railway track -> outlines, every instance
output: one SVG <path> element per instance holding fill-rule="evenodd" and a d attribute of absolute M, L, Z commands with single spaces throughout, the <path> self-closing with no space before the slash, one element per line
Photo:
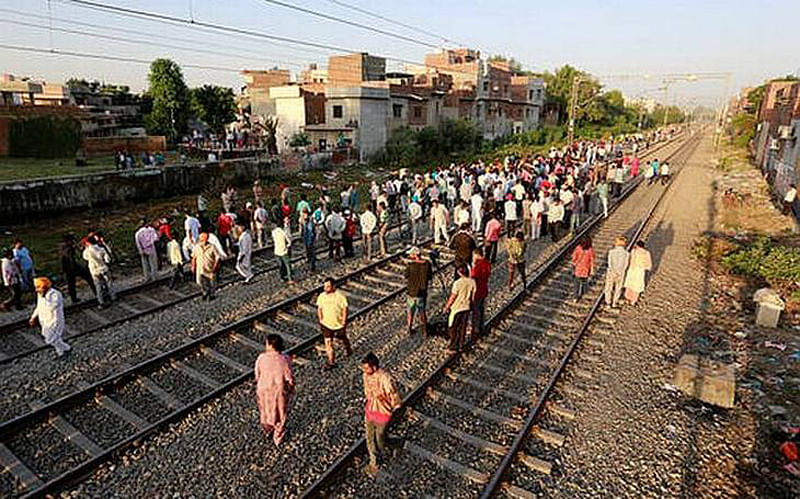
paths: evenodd
<path fill-rule="evenodd" d="M 0 491 L 13 491 L 26 497 L 42 496 L 89 472 L 130 445 L 180 419 L 192 411 L 252 378 L 252 362 L 264 347 L 266 336 L 273 332 L 281 335 L 289 347 L 287 353 L 297 355 L 312 352 L 321 340 L 316 315 L 315 298 L 323 289 L 320 285 L 225 327 L 79 389 L 50 403 L 37 407 L 0 425 L 0 463 L 5 469 L 0 482 Z M 400 250 L 355 271 L 339 280 L 339 289 L 347 296 L 350 306 L 349 322 L 355 320 L 405 292 L 404 267 L 401 263 L 404 252 Z M 449 250 L 440 250 L 440 266 L 436 272 L 443 272 L 453 263 Z M 52 455 L 62 456 L 55 463 L 49 459 Z M 427 240 L 422 246 L 429 247 L 433 240 Z M 296 357 L 296 362 L 309 362 Z"/>
<path fill-rule="evenodd" d="M 65 307 L 66 328 L 65 341 L 96 333 L 126 322 L 167 309 L 178 304 L 198 297 L 202 294 L 194 283 L 191 272 L 187 271 L 185 280 L 174 290 L 168 289 L 169 277 L 162 277 L 152 282 L 139 284 L 120 290 L 118 298 L 107 308 L 98 311 L 96 298 L 85 300 L 77 304 Z M 37 329 L 29 327 L 27 316 L 22 319 L 0 325 L 0 365 L 10 363 L 51 347 L 45 345 Z M 276 272 L 278 268 L 273 255 L 271 245 L 253 251 L 252 268 L 255 276 Z M 235 258 L 229 258 L 223 261 L 219 275 L 218 291 L 238 283 L 242 285 L 242 280 L 235 268 Z M 397 237 L 399 223 L 394 223 L 387 232 L 387 251 L 393 251 L 404 244 Z M 303 264 L 306 260 L 304 254 L 292 257 L 293 264 Z M 327 246 L 320 244 L 316 251 L 318 255 L 326 255 Z M 318 264 L 326 261 L 326 257 L 319 260 Z M 255 281 L 254 285 L 262 284 Z M 360 241 L 355 244 L 359 247 Z"/>
<path fill-rule="evenodd" d="M 312 351 L 320 341 L 312 299 L 321 291 L 317 288 L 274 305 L 265 311 L 247 318 L 94 383 L 0 425 L 0 462 L 6 470 L 0 476 L 0 490 L 29 497 L 40 496 L 56 490 L 90 472 L 131 445 L 181 419 L 195 409 L 219 397 L 252 377 L 251 363 L 262 349 L 265 336 L 271 332 L 279 332 L 290 346 L 289 352 L 296 354 Z M 342 289 L 349 296 L 354 321 L 404 292 L 399 252 L 349 274 L 343 281 Z"/>
<path fill-rule="evenodd" d="M 527 287 L 528 293 L 521 293 L 489 318 L 489 334 L 472 345 L 467 352 L 450 356 L 434 373 L 419 384 L 410 387 L 403 379 L 396 380 L 409 391 L 390 431 L 390 439 L 403 442 L 394 445 L 393 455 L 375 480 L 365 479 L 360 467 L 365 449 L 363 438 L 342 455 L 303 493 L 301 497 L 345 497 L 384 496 L 400 489 L 415 497 L 488 497 L 498 494 L 522 498 L 537 497 L 536 491 L 527 490 L 525 477 L 532 473 L 550 473 L 558 448 L 565 441 L 560 422 L 577 416 L 567 403 L 570 395 L 581 396 L 581 389 L 566 385 L 557 393 L 553 391 L 579 345 L 587 342 L 590 347 L 602 344 L 597 338 L 610 332 L 615 313 L 597 314 L 602 298 L 603 277 L 605 269 L 605 254 L 618 234 L 627 234 L 632 243 L 638 237 L 668 188 L 657 186 L 644 191 L 623 214 L 617 210 L 604 222 L 598 219 L 585 226 L 572 241 L 552 256 L 535 274 Z M 592 235 L 598 256 L 598 270 L 580 303 L 570 301 L 572 281 L 569 252 L 583 235 Z M 698 136 L 693 136 L 668 157 L 674 166 L 684 163 L 698 145 Z M 630 195 L 637 186 L 631 184 L 626 194 Z"/>

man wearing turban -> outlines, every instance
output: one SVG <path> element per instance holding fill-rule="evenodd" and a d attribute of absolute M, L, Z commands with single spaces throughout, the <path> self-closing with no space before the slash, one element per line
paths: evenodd
<path fill-rule="evenodd" d="M 41 332 L 45 343 L 55 348 L 58 357 L 68 359 L 71 348 L 62 338 L 65 327 L 65 323 L 63 307 L 63 296 L 59 291 L 53 288 L 50 280 L 46 277 L 36 277 L 34 282 L 37 298 L 36 307 L 29 322 L 33 328 L 38 323 L 41 327 Z"/>

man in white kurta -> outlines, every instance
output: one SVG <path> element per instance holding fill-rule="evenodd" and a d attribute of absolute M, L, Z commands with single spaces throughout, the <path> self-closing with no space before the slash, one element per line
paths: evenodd
<path fill-rule="evenodd" d="M 254 275 L 251 265 L 251 259 L 253 242 L 251 234 L 247 228 L 242 225 L 236 225 L 239 233 L 238 239 L 239 251 L 237 256 L 236 271 L 244 278 L 246 283 L 249 283 L 252 279 Z"/>
<path fill-rule="evenodd" d="M 63 341 L 62 337 L 64 332 L 65 322 L 63 308 L 63 295 L 57 290 L 52 288 L 51 281 L 45 277 L 35 278 L 34 283 L 37 295 L 37 304 L 29 322 L 32 327 L 38 323 L 41 327 L 41 332 L 45 343 L 54 347 L 59 357 L 67 358 L 71 349 L 69 345 Z"/>

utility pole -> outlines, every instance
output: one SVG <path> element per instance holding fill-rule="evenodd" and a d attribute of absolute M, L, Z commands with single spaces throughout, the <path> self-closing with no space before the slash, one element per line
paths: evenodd
<path fill-rule="evenodd" d="M 581 74 L 576 74 L 573 79 L 570 95 L 568 123 L 568 144 L 572 144 L 574 140 L 577 109 L 578 103 L 578 91 L 581 81 Z"/>
<path fill-rule="evenodd" d="M 663 127 L 666 127 L 668 123 L 668 115 L 669 111 L 668 100 L 668 90 L 669 82 L 665 80 L 664 91 L 664 114 Z"/>

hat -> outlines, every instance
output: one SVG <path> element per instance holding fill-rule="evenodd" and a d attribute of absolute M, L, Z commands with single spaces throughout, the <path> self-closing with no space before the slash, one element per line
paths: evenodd
<path fill-rule="evenodd" d="M 251 208 L 253 206 L 252 202 L 247 202 L 246 204 L 246 208 Z"/>
<path fill-rule="evenodd" d="M 420 253 L 420 248 L 416 246 L 412 246 L 407 250 L 407 254 L 410 256 L 415 255 L 419 255 Z"/>
<path fill-rule="evenodd" d="M 34 277 L 34 282 L 35 286 L 48 286 L 48 287 L 52 285 L 52 283 L 50 279 L 46 277 L 36 277 L 35 279 Z"/>

